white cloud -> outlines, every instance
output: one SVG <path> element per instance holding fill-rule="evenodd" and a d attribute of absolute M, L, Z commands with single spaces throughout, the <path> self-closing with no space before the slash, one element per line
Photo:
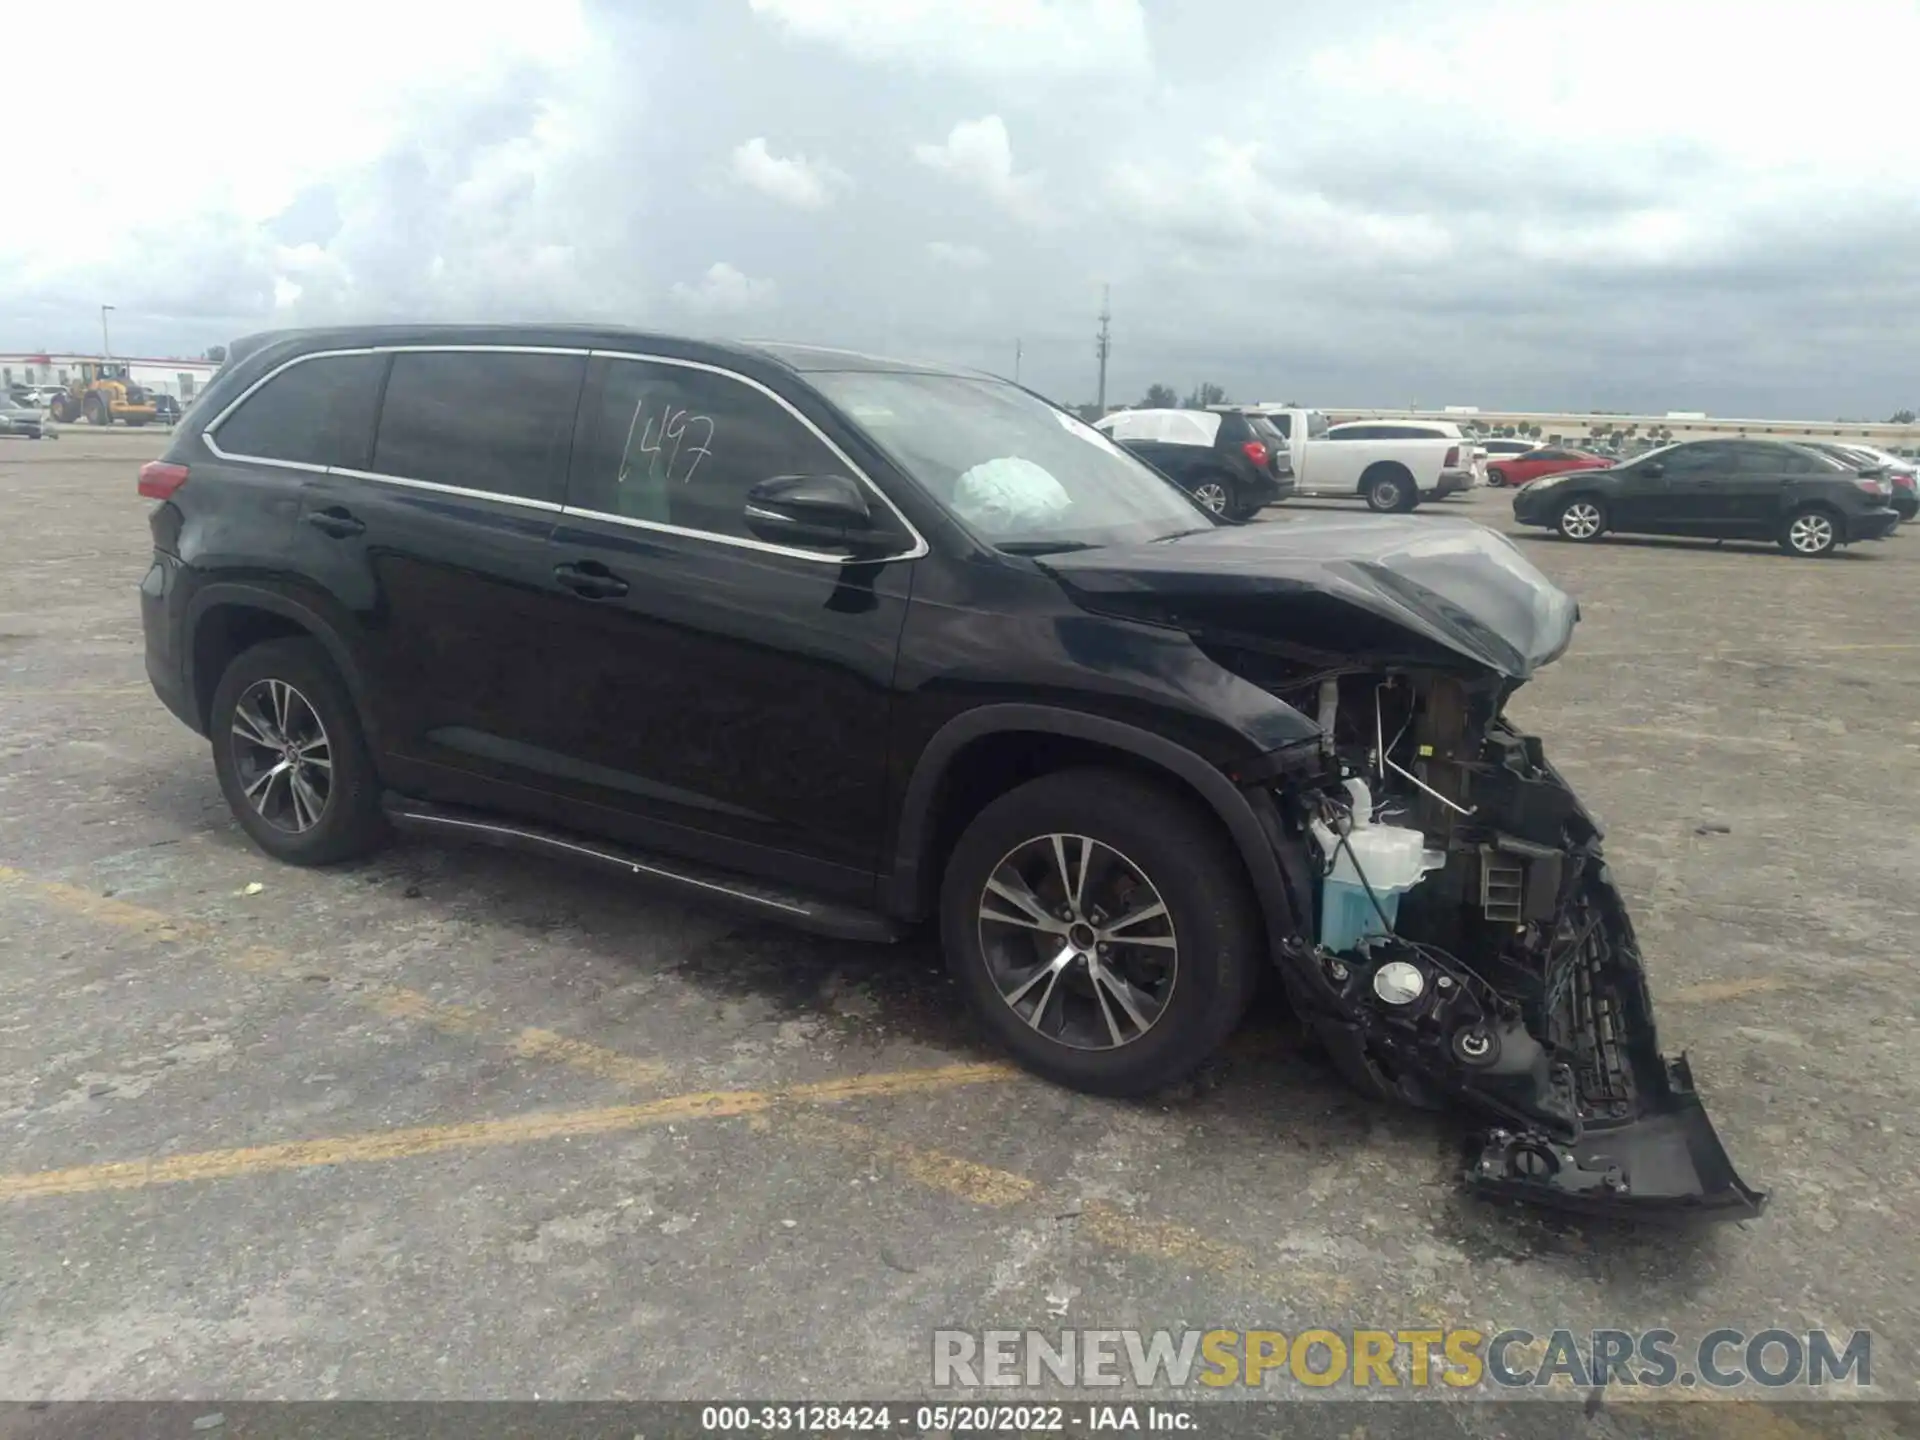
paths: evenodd
<path fill-rule="evenodd" d="M 997 114 L 955 124 L 944 143 L 915 145 L 913 155 L 921 164 L 948 174 L 982 191 L 1005 211 L 1031 218 L 1038 214 L 1039 176 L 1015 173 L 1007 127 Z"/>
<path fill-rule="evenodd" d="M 765 137 L 755 137 L 742 143 L 732 153 L 730 171 L 735 180 L 771 198 L 802 209 L 817 210 L 829 205 L 835 190 L 850 185 L 848 177 L 830 164 L 810 161 L 803 155 L 781 158 L 770 153 Z"/>
<path fill-rule="evenodd" d="M 940 240 L 927 242 L 926 248 L 929 258 L 938 264 L 961 270 L 975 270 L 983 268 L 989 263 L 990 257 L 984 250 L 971 245 Z"/>
<path fill-rule="evenodd" d="M 1028 78 L 1045 75 L 1113 75 L 1144 72 L 1151 63 L 1144 16 L 1139 0 L 842 0 L 751 0 L 753 10 L 798 37 L 831 44 L 862 60 L 985 77 Z"/>
<path fill-rule="evenodd" d="M 771 300 L 775 292 L 774 281 L 750 277 L 731 264 L 721 261 L 710 266 L 699 282 L 693 285 L 675 281 L 670 290 L 671 298 L 685 308 L 699 314 L 736 314 L 759 307 Z"/>
<path fill-rule="evenodd" d="M 1334 202 L 1304 179 L 1274 173 L 1259 142 L 1233 142 L 1214 137 L 1199 147 L 1197 156 L 1159 164 L 1127 159 L 1112 166 L 1107 193 L 1129 219 L 1145 228 L 1202 246 L 1260 247 L 1276 253 L 1314 251 L 1351 260 L 1434 260 L 1452 246 L 1452 237 L 1442 223 L 1422 213 L 1383 213 Z"/>

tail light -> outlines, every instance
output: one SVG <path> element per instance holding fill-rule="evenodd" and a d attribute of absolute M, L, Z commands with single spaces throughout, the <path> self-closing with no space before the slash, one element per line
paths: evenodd
<path fill-rule="evenodd" d="M 1246 442 L 1241 447 L 1248 460 L 1256 466 L 1264 468 L 1269 462 L 1269 452 L 1267 446 L 1261 441 L 1255 440 Z"/>
<path fill-rule="evenodd" d="M 1452 469 L 1458 467 L 1460 451 L 1458 446 L 1452 446 L 1446 453 L 1443 464 L 1443 468 Z"/>
<path fill-rule="evenodd" d="M 1870 495 L 1885 497 L 1891 493 L 1890 488 L 1885 481 L 1877 477 L 1869 476 L 1858 476 L 1855 482 L 1857 487 Z"/>
<path fill-rule="evenodd" d="M 1897 473 L 1892 476 L 1893 487 L 1900 490 L 1916 491 L 1916 478 L 1913 474 L 1903 473 Z"/>
<path fill-rule="evenodd" d="M 169 500 L 187 481 L 189 474 L 189 466 L 156 460 L 144 464 L 139 472 L 138 493 L 143 497 L 162 501 Z"/>

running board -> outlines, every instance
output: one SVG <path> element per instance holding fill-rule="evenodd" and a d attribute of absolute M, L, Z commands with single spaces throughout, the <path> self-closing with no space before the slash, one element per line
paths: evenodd
<path fill-rule="evenodd" d="M 444 839 L 460 839 L 528 853 L 540 854 L 673 889 L 689 899 L 714 903 L 826 937 L 883 943 L 901 940 L 907 931 L 900 923 L 874 912 L 775 887 L 731 873 L 628 848 L 604 840 L 579 837 L 518 821 L 506 821 L 484 813 L 433 804 L 386 792 L 381 804 L 388 822 L 399 831 Z"/>

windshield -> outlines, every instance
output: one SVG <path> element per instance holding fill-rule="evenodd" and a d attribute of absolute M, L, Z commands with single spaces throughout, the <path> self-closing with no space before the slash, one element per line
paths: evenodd
<path fill-rule="evenodd" d="M 1089 426 L 1004 381 L 961 376 L 848 371 L 815 373 L 807 378 L 856 423 L 920 486 L 982 539 L 1002 548 L 1027 552 L 1149 541 L 1202 527 L 1209 518 L 1174 485 Z"/>

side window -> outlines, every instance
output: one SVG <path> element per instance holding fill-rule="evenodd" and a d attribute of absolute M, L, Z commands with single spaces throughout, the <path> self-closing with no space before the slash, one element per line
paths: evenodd
<path fill-rule="evenodd" d="M 1379 433 L 1381 427 L 1368 425 L 1353 425 L 1329 430 L 1324 438 L 1331 440 L 1368 440 L 1382 438 Z"/>
<path fill-rule="evenodd" d="M 220 450 L 231 455 L 355 469 L 365 468 L 373 436 L 375 412 L 387 355 L 322 356 L 293 364 L 268 380 L 219 425 L 213 437 Z"/>
<path fill-rule="evenodd" d="M 1836 473 L 1870 464 L 1864 457 L 1856 460 L 1837 455 L 1819 454 L 1783 447 L 1776 451 L 1771 447 L 1746 447 L 1758 452 L 1750 459 L 1743 457 L 1741 468 L 1744 473 L 1833 477 Z"/>
<path fill-rule="evenodd" d="M 1274 427 L 1283 438 L 1291 439 L 1291 414 L 1277 413 L 1265 417 L 1269 424 Z"/>
<path fill-rule="evenodd" d="M 1730 468 L 1726 445 L 1711 443 L 1693 443 L 1681 446 L 1661 458 L 1667 475 L 1696 477 L 1708 474 L 1725 472 Z"/>
<path fill-rule="evenodd" d="M 1236 446 L 1244 443 L 1252 437 L 1252 430 L 1245 417 L 1238 413 L 1222 414 L 1221 422 L 1216 432 L 1215 439 L 1220 446 Z"/>
<path fill-rule="evenodd" d="M 380 474 L 498 495 L 559 503 L 562 495 L 585 363 L 585 356 L 478 351 L 429 351 L 395 353 L 382 409 L 371 469 Z"/>
<path fill-rule="evenodd" d="M 742 517 L 749 491 L 760 482 L 780 476 L 846 474 L 849 467 L 799 419 L 770 396 L 740 379 L 710 371 L 654 362 L 612 359 L 603 361 L 588 443 L 574 465 L 568 493 L 568 507 L 738 539 L 753 539 Z"/>

